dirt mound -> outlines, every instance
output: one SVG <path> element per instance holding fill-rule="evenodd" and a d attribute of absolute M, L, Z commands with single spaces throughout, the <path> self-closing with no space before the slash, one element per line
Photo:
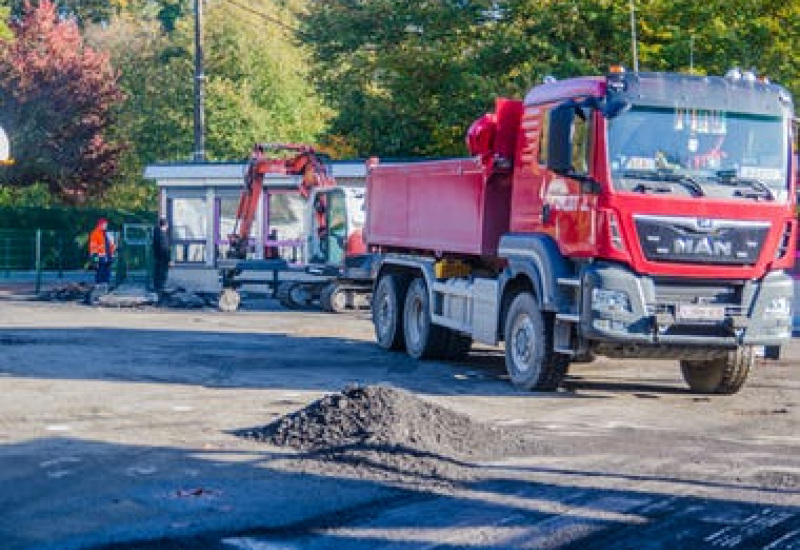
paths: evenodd
<path fill-rule="evenodd" d="M 489 459 L 520 452 L 529 449 L 530 445 L 502 429 L 479 423 L 465 415 L 419 398 L 409 392 L 382 386 L 349 387 L 341 393 L 327 396 L 298 411 L 285 416 L 264 427 L 243 431 L 240 435 L 299 450 L 320 452 L 366 450 L 387 452 L 401 450 L 441 457 Z"/>

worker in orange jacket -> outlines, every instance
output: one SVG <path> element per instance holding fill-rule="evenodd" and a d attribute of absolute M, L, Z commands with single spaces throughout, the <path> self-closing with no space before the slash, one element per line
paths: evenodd
<path fill-rule="evenodd" d="M 95 282 L 98 284 L 107 284 L 110 282 L 111 266 L 115 251 L 115 244 L 107 232 L 108 221 L 102 217 L 90 234 L 89 239 L 89 250 L 92 261 L 96 269 L 95 276 Z"/>

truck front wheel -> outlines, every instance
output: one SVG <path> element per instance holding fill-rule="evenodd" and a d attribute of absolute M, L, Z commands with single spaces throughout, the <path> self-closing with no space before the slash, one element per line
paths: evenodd
<path fill-rule="evenodd" d="M 709 360 L 681 360 L 681 368 L 683 377 L 691 390 L 697 393 L 722 394 L 735 394 L 741 389 L 746 380 L 750 370 L 755 361 L 755 354 L 752 346 L 741 346 L 736 349 L 728 352 L 725 357 Z"/>
<path fill-rule="evenodd" d="M 537 300 L 531 293 L 523 292 L 515 297 L 511 303 L 505 319 L 504 333 L 505 341 L 505 362 L 507 371 L 514 385 L 527 390 L 553 391 L 559 386 L 566 374 L 569 361 L 569 357 L 554 352 L 552 329 L 548 327 Z"/>
<path fill-rule="evenodd" d="M 405 288 L 404 280 L 396 275 L 387 274 L 380 277 L 374 293 L 371 305 L 372 311 L 372 318 L 378 345 L 384 349 L 397 350 L 403 349 L 404 343 L 402 323 Z"/>

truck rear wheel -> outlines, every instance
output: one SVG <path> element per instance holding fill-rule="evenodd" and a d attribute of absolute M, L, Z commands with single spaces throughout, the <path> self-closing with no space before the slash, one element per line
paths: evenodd
<path fill-rule="evenodd" d="M 403 317 L 403 329 L 407 353 L 415 359 L 440 357 L 444 356 L 449 339 L 445 328 L 432 324 L 428 291 L 425 282 L 422 278 L 416 278 L 411 282 L 406 295 Z"/>
<path fill-rule="evenodd" d="M 697 393 L 724 394 L 735 394 L 742 388 L 755 361 L 755 355 L 753 346 L 741 346 L 736 349 L 728 352 L 726 356 L 711 360 L 681 360 L 681 369 L 683 377 L 691 390 Z"/>
<path fill-rule="evenodd" d="M 372 318 L 378 345 L 384 349 L 399 350 L 404 348 L 403 319 L 403 308 L 405 296 L 405 280 L 396 275 L 387 274 L 380 277 L 371 302 Z"/>
<path fill-rule="evenodd" d="M 523 292 L 513 298 L 506 316 L 504 328 L 506 369 L 514 385 L 527 390 L 553 391 L 558 388 L 566 374 L 569 361 L 569 357 L 554 352 L 552 328 L 548 328 L 546 321 L 540 309 L 538 301 L 531 293 Z"/>

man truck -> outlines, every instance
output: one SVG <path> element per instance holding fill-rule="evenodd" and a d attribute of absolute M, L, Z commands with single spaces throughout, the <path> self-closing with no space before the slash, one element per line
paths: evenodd
<path fill-rule="evenodd" d="M 783 87 L 734 70 L 724 77 L 658 73 L 631 73 L 618 68 L 605 76 L 548 81 L 532 89 L 523 100 L 497 99 L 495 111 L 475 121 L 466 136 L 471 157 L 398 164 L 372 162 L 368 174 L 366 240 L 378 259 L 371 309 L 377 342 L 383 349 L 405 349 L 413 358 L 452 357 L 465 353 L 474 341 L 494 345 L 504 342 L 506 368 L 513 384 L 529 390 L 556 390 L 573 362 L 590 361 L 594 356 L 677 359 L 688 387 L 694 392 L 731 394 L 741 389 L 760 349 L 777 350 L 791 338 L 793 283 L 787 272 L 794 262 L 796 233 L 792 98 Z"/>

